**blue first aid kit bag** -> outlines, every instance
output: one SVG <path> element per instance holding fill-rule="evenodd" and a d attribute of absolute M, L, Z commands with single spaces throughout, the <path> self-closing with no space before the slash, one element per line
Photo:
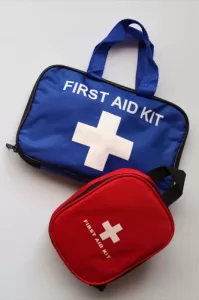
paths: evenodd
<path fill-rule="evenodd" d="M 92 55 L 87 72 L 81 71 L 70 67 L 59 65 L 53 65 L 44 70 L 35 83 L 17 133 L 15 147 L 7 143 L 7 148 L 11 148 L 16 152 L 28 163 L 36 167 L 74 177 L 88 181 L 114 170 L 122 168 L 133 168 L 146 173 L 150 170 L 161 166 L 178 167 L 188 132 L 188 118 L 184 111 L 176 105 L 167 101 L 154 96 L 158 82 L 158 68 L 153 59 L 154 48 L 144 27 L 135 20 L 126 19 L 119 22 L 112 30 L 105 39 L 96 46 Z M 138 59 L 135 86 L 135 90 L 109 81 L 102 78 L 104 68 L 108 52 L 112 46 L 128 39 L 138 40 Z M 168 177 L 159 187 L 163 191 L 170 187 L 171 181 Z M 141 31 L 131 26 L 133 24 L 141 26 Z"/>

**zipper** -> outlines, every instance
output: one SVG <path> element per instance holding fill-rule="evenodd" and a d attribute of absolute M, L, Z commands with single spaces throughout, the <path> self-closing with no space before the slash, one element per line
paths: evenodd
<path fill-rule="evenodd" d="M 6 143 L 6 147 L 9 149 L 15 151 L 13 152 L 17 152 L 17 150 L 16 146 Z"/>
<path fill-rule="evenodd" d="M 159 191 L 154 181 L 151 181 L 137 174 L 133 174 L 123 173 L 124 174 L 114 175 L 106 178 L 92 184 L 85 190 L 74 198 L 72 200 L 64 202 L 61 206 L 56 209 L 51 218 L 50 223 L 50 227 L 52 223 L 52 221 L 54 222 L 56 217 L 60 214 L 69 206 L 71 206 L 72 203 L 76 202 L 81 201 L 81 197 L 87 194 L 98 187 L 104 183 L 108 181 L 110 182 L 115 179 L 121 178 L 128 177 L 136 178 L 142 181 L 149 183 L 150 187 L 157 192 L 160 197 L 162 202 L 166 205 L 163 200 Z M 117 279 L 122 277 L 136 268 L 145 262 L 144 260 L 143 262 L 133 267 L 117 278 L 111 282 L 115 281 Z M 90 285 L 102 291 L 105 289 L 108 283 L 104 284 L 94 285 Z M 52 236 L 50 235 L 51 240 L 53 244 L 54 244 Z M 169 211 L 168 207 L 167 210 Z"/>
<path fill-rule="evenodd" d="M 90 192 L 97 188 L 104 183 L 108 182 L 107 181 L 111 182 L 114 179 L 118 179 L 122 177 L 131 177 L 139 179 L 142 181 L 149 183 L 149 184 L 158 194 L 161 197 L 163 204 L 164 202 L 158 189 L 155 183 L 155 182 L 149 180 L 137 174 L 133 174 L 131 175 L 127 173 L 123 173 L 123 174 L 115 175 L 111 176 L 96 182 L 92 184 L 85 190 L 74 198 L 70 199 L 72 200 L 67 200 L 56 209 L 51 218 L 51 220 L 53 219 L 59 214 L 63 211 L 69 206 L 75 202 L 76 202 L 80 201 L 80 197 L 81 198 Z"/>
<path fill-rule="evenodd" d="M 52 68 L 65 68 L 74 71 L 78 72 L 92 79 L 107 83 L 111 85 L 119 88 L 133 93 L 139 96 L 136 91 L 135 89 L 132 89 L 105 79 L 96 77 L 93 75 L 87 73 L 87 72 L 74 68 L 57 64 L 59 65 L 54 65 L 50 66 L 43 70 L 43 71 L 38 78 L 33 88 L 24 112 L 16 134 L 16 142 L 15 146 L 9 145 L 11 144 L 6 144 L 7 148 L 12 149 L 13 151 L 18 153 L 22 159 L 31 165 L 35 167 L 40 168 L 42 164 L 43 165 L 47 167 L 52 167 L 61 171 L 69 174 L 73 174 L 76 178 L 76 176 L 83 178 L 81 179 L 85 179 L 84 177 L 80 176 L 76 173 L 69 172 L 62 167 L 53 166 L 40 160 L 34 159 L 29 156 L 25 153 L 23 151 L 20 147 L 19 144 L 19 135 L 21 128 L 23 125 L 27 117 L 32 105 L 39 81 L 40 81 L 44 74 Z M 189 129 L 189 122 L 188 117 L 184 110 L 177 105 L 173 103 L 158 97 L 154 96 L 150 98 L 156 100 L 157 100 L 172 106 L 178 110 L 184 115 L 186 123 L 186 128 L 184 137 L 174 162 L 174 167 L 178 167 L 183 150 L 187 137 Z"/>
<path fill-rule="evenodd" d="M 85 195 L 89 192 L 96 188 L 101 184 L 105 182 L 111 178 L 117 176 L 116 174 L 115 176 L 111 176 L 102 180 L 99 181 L 92 184 L 85 190 L 77 196 L 74 198 L 70 200 L 67 200 L 58 207 L 54 212 L 51 218 L 51 219 L 54 218 L 57 213 L 68 205 L 79 199 L 79 197 L 81 197 Z"/>

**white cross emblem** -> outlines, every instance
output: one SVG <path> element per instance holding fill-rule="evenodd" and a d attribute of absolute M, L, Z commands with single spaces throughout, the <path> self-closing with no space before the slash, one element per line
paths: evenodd
<path fill-rule="evenodd" d="M 90 147 L 84 165 L 100 171 L 103 171 L 108 158 L 109 154 L 119 157 L 126 160 L 129 160 L 132 150 L 133 146 L 133 142 L 121 137 L 116 135 L 121 119 L 121 117 L 112 114 L 104 111 L 102 113 L 97 127 L 95 127 L 79 122 L 77 124 L 72 140 L 73 141 Z"/>
<path fill-rule="evenodd" d="M 120 239 L 117 234 L 119 232 L 124 229 L 122 227 L 120 224 L 118 224 L 112 227 L 110 223 L 108 222 L 110 221 L 107 221 L 102 224 L 103 228 L 104 227 L 105 230 L 106 231 L 100 234 L 100 237 L 102 240 L 106 240 L 107 238 L 111 238 L 112 242 L 115 243 L 119 241 L 120 241 Z"/>

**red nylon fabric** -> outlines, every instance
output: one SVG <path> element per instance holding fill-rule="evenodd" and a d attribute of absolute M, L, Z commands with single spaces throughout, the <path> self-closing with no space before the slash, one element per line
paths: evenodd
<path fill-rule="evenodd" d="M 49 227 L 49 233 L 53 244 L 55 248 L 64 262 L 74 275 L 87 284 L 95 285 L 99 285 L 107 283 L 119 277 L 137 265 L 145 261 L 168 245 L 174 233 L 174 224 L 173 219 L 169 211 L 161 199 L 160 195 L 151 179 L 147 175 L 135 170 L 125 169 L 121 169 L 105 175 L 92 181 L 83 187 L 59 207 L 52 216 Z M 92 189 L 93 184 L 99 183 L 100 184 Z"/>

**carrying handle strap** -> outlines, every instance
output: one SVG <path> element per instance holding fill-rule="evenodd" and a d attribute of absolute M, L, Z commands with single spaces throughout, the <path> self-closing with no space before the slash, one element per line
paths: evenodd
<path fill-rule="evenodd" d="M 183 171 L 175 168 L 159 167 L 147 173 L 148 176 L 151 177 L 154 182 L 157 183 L 162 180 L 166 177 L 168 176 L 172 176 L 173 182 L 174 182 L 171 188 L 162 195 L 162 198 L 164 202 L 167 206 L 169 206 L 177 200 L 183 193 L 184 184 L 186 176 L 186 173 Z"/>
<path fill-rule="evenodd" d="M 87 72 L 92 75 L 96 77 L 101 78 L 104 70 L 105 64 L 109 50 L 116 44 L 126 40 L 129 38 L 134 38 L 139 41 L 138 58 L 135 87 L 137 93 L 142 96 L 146 96 L 151 97 L 155 94 L 157 87 L 159 75 L 157 66 L 153 59 L 154 47 L 150 41 L 147 32 L 143 26 L 137 21 L 129 19 L 125 19 L 116 24 L 116 25 L 111 31 L 106 38 L 99 43 L 95 48 L 92 55 L 88 68 Z M 142 32 L 128 25 L 135 24 L 140 25 Z"/>

